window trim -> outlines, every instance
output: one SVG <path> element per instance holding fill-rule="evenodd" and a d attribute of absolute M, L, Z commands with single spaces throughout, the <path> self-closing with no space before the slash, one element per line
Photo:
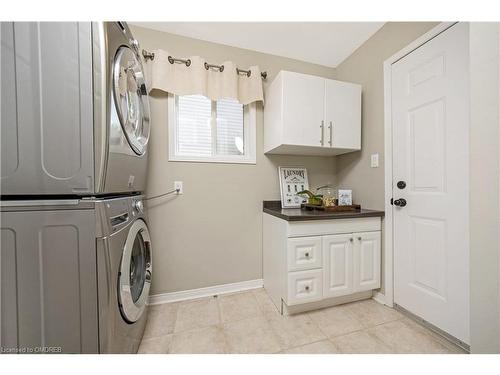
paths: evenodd
<path fill-rule="evenodd" d="M 181 162 L 194 162 L 217 163 L 248 164 L 256 164 L 256 103 L 254 102 L 244 106 L 244 143 L 245 155 L 221 155 L 203 156 L 177 155 L 176 150 L 177 129 L 176 124 L 176 100 L 174 94 L 169 93 L 167 98 L 168 114 L 169 157 L 168 161 Z"/>

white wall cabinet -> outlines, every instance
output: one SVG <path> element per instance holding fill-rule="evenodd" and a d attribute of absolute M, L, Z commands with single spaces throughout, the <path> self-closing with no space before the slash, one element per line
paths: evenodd
<path fill-rule="evenodd" d="M 320 77 L 285 71 L 280 71 L 267 90 L 266 101 L 264 112 L 264 152 L 271 154 L 322 155 L 336 155 L 359 150 L 361 146 L 361 86 L 356 84 L 328 79 Z"/>
<path fill-rule="evenodd" d="M 308 221 L 304 222 L 289 222 L 264 212 L 263 223 L 264 275 L 264 286 L 274 303 L 280 311 L 302 311 L 349 301 L 371 297 L 372 290 L 380 288 L 381 246 L 381 217 Z"/>

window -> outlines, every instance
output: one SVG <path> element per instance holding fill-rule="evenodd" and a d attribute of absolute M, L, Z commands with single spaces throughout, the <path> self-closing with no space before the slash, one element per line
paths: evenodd
<path fill-rule="evenodd" d="M 234 99 L 223 99 L 216 101 L 212 101 L 201 95 L 191 95 L 185 96 L 169 95 L 169 161 L 188 161 L 234 163 L 256 163 L 255 152 L 255 103 L 244 106 Z"/>

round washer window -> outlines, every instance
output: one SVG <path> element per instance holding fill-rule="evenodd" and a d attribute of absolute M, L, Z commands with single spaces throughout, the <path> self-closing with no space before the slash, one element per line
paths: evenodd
<path fill-rule="evenodd" d="M 131 292 L 132 299 L 135 304 L 138 301 L 142 292 L 145 283 L 146 277 L 146 246 L 141 234 L 142 233 L 138 233 L 135 239 L 133 244 L 130 265 L 129 280 Z"/>
<path fill-rule="evenodd" d="M 120 268 L 118 287 L 119 303 L 121 312 L 124 318 L 130 323 L 137 321 L 141 316 L 145 308 L 147 299 L 149 294 L 152 273 L 150 236 L 146 225 L 144 221 L 139 219 L 134 222 L 130 228 L 123 250 Z"/>
<path fill-rule="evenodd" d="M 129 47 L 121 46 L 116 54 L 113 69 L 113 78 L 114 80 L 113 89 L 115 104 L 121 125 L 128 142 L 135 153 L 142 156 L 146 151 L 150 131 L 149 106 L 148 97 L 142 64 L 135 53 Z"/>

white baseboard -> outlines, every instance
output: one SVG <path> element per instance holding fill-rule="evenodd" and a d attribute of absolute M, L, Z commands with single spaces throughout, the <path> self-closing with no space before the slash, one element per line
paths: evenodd
<path fill-rule="evenodd" d="M 380 292 L 374 292 L 372 298 L 373 299 L 377 302 L 381 304 L 386 305 L 386 300 L 385 295 Z M 391 305 L 390 307 L 392 307 Z"/>
<path fill-rule="evenodd" d="M 158 294 L 149 296 L 148 305 L 154 305 L 172 302 L 182 301 L 192 299 L 236 292 L 260 288 L 263 288 L 263 279 L 258 279 L 254 280 L 250 280 L 241 282 L 213 286 L 176 292 Z"/>

